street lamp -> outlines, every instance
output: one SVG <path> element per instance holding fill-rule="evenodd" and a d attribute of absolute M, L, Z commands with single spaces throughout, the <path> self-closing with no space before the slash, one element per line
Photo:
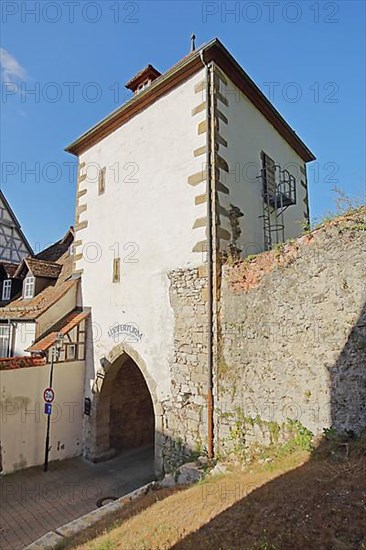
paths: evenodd
<path fill-rule="evenodd" d="M 52 389 L 53 379 L 54 365 L 54 361 L 58 359 L 60 353 L 63 345 L 64 334 L 58 332 L 55 343 L 51 350 L 51 361 L 49 383 L 49 389 L 53 390 Z M 48 462 L 50 447 L 49 443 L 50 435 L 50 425 L 51 409 L 47 414 L 47 428 L 46 432 L 45 453 L 44 472 L 48 472 Z"/>

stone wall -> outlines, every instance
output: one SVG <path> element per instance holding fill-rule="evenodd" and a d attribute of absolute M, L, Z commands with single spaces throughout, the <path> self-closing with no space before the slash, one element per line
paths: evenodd
<path fill-rule="evenodd" d="M 172 466 L 177 464 L 184 455 L 188 456 L 192 450 L 198 451 L 207 445 L 207 409 L 206 405 L 207 385 L 207 280 L 206 269 L 203 267 L 184 270 L 175 270 L 169 274 L 170 284 L 170 299 L 175 315 L 174 355 L 170 370 L 171 390 L 171 401 L 164 404 L 164 432 L 166 439 L 164 450 L 164 463 L 167 470 Z"/>
<path fill-rule="evenodd" d="M 333 222 L 320 229 L 276 249 L 235 265 L 224 267 L 221 300 L 221 354 L 218 362 L 217 409 L 217 433 L 221 448 L 228 444 L 234 419 L 248 419 L 251 425 L 256 417 L 265 422 L 254 424 L 246 433 L 247 443 L 263 438 L 269 441 L 268 423 L 274 422 L 281 426 L 288 418 L 298 421 L 315 433 L 322 432 L 324 427 L 333 427 L 340 431 L 360 432 L 366 425 L 366 238 L 363 215 L 358 215 Z"/>
<path fill-rule="evenodd" d="M 356 215 L 341 218 L 313 232 L 279 247 L 275 250 L 232 265 L 223 265 L 219 307 L 218 354 L 215 373 L 215 429 L 216 451 L 226 455 L 240 440 L 244 447 L 256 443 L 270 443 L 274 438 L 287 437 L 292 425 L 288 420 L 297 421 L 315 433 L 321 433 L 326 426 L 342 431 L 361 432 L 366 426 L 366 240 L 365 209 Z M 206 274 L 202 268 L 175 271 L 170 274 L 170 297 L 175 316 L 175 355 L 171 370 L 172 403 L 165 403 L 165 419 L 167 432 L 183 443 L 184 448 L 204 448 L 207 442 L 206 397 L 207 387 L 207 305 L 205 300 Z"/>

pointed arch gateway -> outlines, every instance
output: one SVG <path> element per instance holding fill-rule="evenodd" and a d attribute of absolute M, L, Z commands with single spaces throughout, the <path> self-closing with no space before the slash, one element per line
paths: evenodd
<path fill-rule="evenodd" d="M 162 471 L 161 448 L 161 438 L 162 410 L 156 396 L 156 386 L 148 371 L 144 362 L 137 352 L 129 344 L 123 343 L 115 346 L 107 356 L 101 360 L 102 368 L 98 371 L 94 387 L 92 405 L 92 413 L 89 419 L 90 427 L 86 443 L 86 456 L 94 461 L 104 460 L 124 451 L 151 445 L 154 449 L 154 456 L 155 470 L 158 475 Z"/>

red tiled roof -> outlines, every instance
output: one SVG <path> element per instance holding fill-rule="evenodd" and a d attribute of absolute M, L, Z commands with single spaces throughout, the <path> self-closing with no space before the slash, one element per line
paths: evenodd
<path fill-rule="evenodd" d="M 54 286 L 50 286 L 46 288 L 32 299 L 27 300 L 20 298 L 12 302 L 5 307 L 0 308 L 0 319 L 36 319 L 46 311 L 50 307 L 65 295 L 72 287 L 76 287 L 79 282 L 75 279 L 70 279 Z"/>
<path fill-rule="evenodd" d="M 58 263 L 49 261 L 42 260 L 35 258 L 25 258 L 22 263 L 19 267 L 17 271 L 17 275 L 20 275 L 20 272 L 24 270 L 24 264 L 35 277 L 39 277 L 57 279 L 62 269 L 62 265 Z"/>
<path fill-rule="evenodd" d="M 54 330 L 46 336 L 25 350 L 28 352 L 39 352 L 47 350 L 55 344 L 57 337 L 58 333 L 65 335 L 71 331 L 75 327 L 88 317 L 90 313 L 89 311 L 84 312 L 77 310 L 67 316 L 63 321 L 62 326 L 57 326 L 58 330 Z"/>
<path fill-rule="evenodd" d="M 48 261 L 57 262 L 68 250 L 73 241 L 74 237 L 74 228 L 71 226 L 62 239 L 51 245 L 37 254 L 36 253 L 35 258 Z"/>
<path fill-rule="evenodd" d="M 4 358 L 0 359 L 0 370 L 8 370 L 24 368 L 43 366 L 46 364 L 45 358 L 34 357 L 30 356 L 23 356 L 19 357 Z"/>
<path fill-rule="evenodd" d="M 79 282 L 75 279 L 71 279 L 73 258 L 69 253 L 68 247 L 57 263 L 52 264 L 57 265 L 60 272 L 55 283 L 48 286 L 44 289 L 32 299 L 24 299 L 20 296 L 8 304 L 4 307 L 0 307 L 0 319 L 36 319 L 46 311 L 50 307 L 65 295 L 72 287 L 76 287 Z"/>

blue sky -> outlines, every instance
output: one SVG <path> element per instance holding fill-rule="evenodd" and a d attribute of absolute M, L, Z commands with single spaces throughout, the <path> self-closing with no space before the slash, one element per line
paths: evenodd
<path fill-rule="evenodd" d="M 64 152 L 65 146 L 123 102 L 129 95 L 122 85 L 146 64 L 151 63 L 163 72 L 189 52 L 191 31 L 195 32 L 198 45 L 217 36 L 246 70 L 318 158 L 309 170 L 311 215 L 319 218 L 334 207 L 333 186 L 338 186 L 350 196 L 362 200 L 365 195 L 365 106 L 365 5 L 363 1 L 311 2 L 303 1 L 231 2 L 169 1 L 157 2 L 101 1 L 1 1 L 2 67 L 1 186 L 16 213 L 31 244 L 36 250 L 59 238 L 73 222 L 75 193 L 74 157 Z"/>

